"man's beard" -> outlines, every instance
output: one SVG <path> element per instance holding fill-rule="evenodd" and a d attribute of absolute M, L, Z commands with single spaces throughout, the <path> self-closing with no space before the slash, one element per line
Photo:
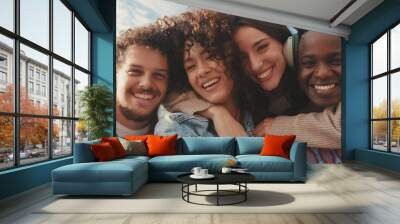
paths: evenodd
<path fill-rule="evenodd" d="M 138 122 L 150 121 L 154 119 L 156 114 L 157 109 L 153 111 L 147 115 L 138 115 L 131 111 L 129 108 L 118 105 L 119 109 L 123 115 L 127 120 Z"/>

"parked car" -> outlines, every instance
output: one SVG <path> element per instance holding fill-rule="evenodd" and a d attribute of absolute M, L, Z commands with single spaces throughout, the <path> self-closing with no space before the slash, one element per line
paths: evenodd
<path fill-rule="evenodd" d="M 23 150 L 25 151 L 21 151 L 20 154 L 20 159 L 26 159 L 32 157 L 32 152 L 29 150 Z M 12 153 L 8 155 L 8 160 L 11 161 L 14 159 L 14 154 Z"/>

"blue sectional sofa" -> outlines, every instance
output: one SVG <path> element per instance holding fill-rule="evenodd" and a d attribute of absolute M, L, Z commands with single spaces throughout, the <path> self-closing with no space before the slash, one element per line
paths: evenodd
<path fill-rule="evenodd" d="M 158 182 L 163 181 L 175 181 L 178 175 L 189 172 L 194 167 L 199 166 L 208 169 L 212 172 L 217 172 L 231 159 L 237 160 L 240 167 L 247 168 L 249 172 L 255 176 L 256 181 L 265 182 L 275 181 L 304 182 L 306 178 L 306 143 L 300 142 L 294 142 L 290 152 L 290 159 L 273 156 L 262 156 L 258 155 L 263 145 L 264 138 L 260 137 L 184 137 L 177 140 L 177 155 L 152 157 L 140 156 L 129 156 L 121 159 L 105 162 L 96 162 L 90 148 L 91 144 L 100 142 L 94 141 L 75 144 L 74 163 L 66 166 L 60 167 L 52 171 L 53 194 L 84 195 L 130 195 L 134 193 L 148 181 Z"/>

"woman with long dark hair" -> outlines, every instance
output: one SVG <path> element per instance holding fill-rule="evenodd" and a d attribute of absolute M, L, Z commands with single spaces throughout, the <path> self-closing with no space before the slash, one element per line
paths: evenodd
<path fill-rule="evenodd" d="M 303 109 L 304 104 L 308 101 L 298 85 L 296 74 L 293 66 L 288 66 L 288 60 L 292 60 L 292 64 L 297 62 L 292 58 L 298 52 L 290 52 L 292 49 L 285 53 L 285 43 L 291 35 L 287 27 L 281 25 L 239 17 L 234 17 L 232 28 L 233 39 L 241 51 L 243 65 L 249 78 L 261 87 L 264 91 L 265 97 L 268 102 L 267 116 L 290 115 L 296 114 Z"/>

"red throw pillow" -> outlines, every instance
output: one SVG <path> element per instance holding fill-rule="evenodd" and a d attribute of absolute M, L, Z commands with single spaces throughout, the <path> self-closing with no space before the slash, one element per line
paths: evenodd
<path fill-rule="evenodd" d="M 264 144 L 262 149 L 260 153 L 260 155 L 265 156 L 278 156 L 283 157 L 289 159 L 290 157 L 290 149 L 296 137 L 295 135 L 273 136 L 275 135 L 266 135 L 264 138 Z"/>
<path fill-rule="evenodd" d="M 97 161 L 101 161 L 99 162 L 105 161 L 109 161 L 117 158 L 117 157 L 114 150 L 112 146 L 109 142 L 104 142 L 97 144 L 93 144 L 91 145 L 91 149 Z"/>
<path fill-rule="evenodd" d="M 148 156 L 155 157 L 153 156 L 170 155 L 175 155 L 176 153 L 176 145 L 177 135 L 167 136 L 158 136 L 150 135 L 147 137 L 148 155 Z"/>
<path fill-rule="evenodd" d="M 101 140 L 101 142 L 106 142 L 110 143 L 110 144 L 114 150 L 117 157 L 118 158 L 124 157 L 126 156 L 126 152 L 123 146 L 120 142 L 118 138 L 116 137 L 103 137 Z"/>

